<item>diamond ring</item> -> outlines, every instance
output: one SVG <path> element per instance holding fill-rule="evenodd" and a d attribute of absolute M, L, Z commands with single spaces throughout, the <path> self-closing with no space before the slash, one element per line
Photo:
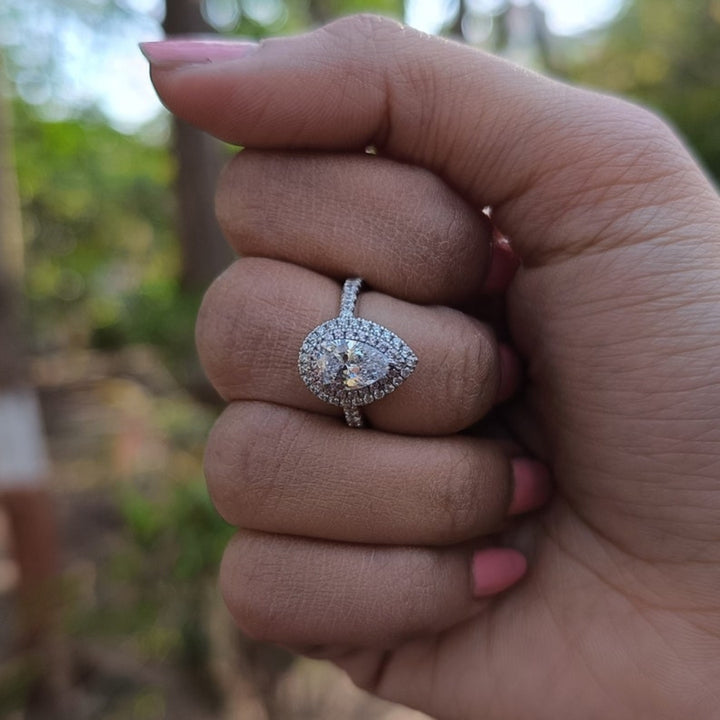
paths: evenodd
<path fill-rule="evenodd" d="M 346 280 L 343 287 L 339 316 L 321 324 L 307 335 L 299 352 L 298 367 L 301 378 L 310 391 L 324 401 L 343 408 L 347 424 L 352 427 L 363 427 L 364 423 L 360 407 L 382 398 L 400 386 L 415 369 L 417 358 L 408 345 L 390 330 L 372 321 L 355 316 L 355 307 L 362 280 L 357 278 Z"/>

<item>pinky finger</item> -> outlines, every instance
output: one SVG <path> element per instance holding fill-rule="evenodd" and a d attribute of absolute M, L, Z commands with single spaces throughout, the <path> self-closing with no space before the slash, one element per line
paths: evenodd
<path fill-rule="evenodd" d="M 437 633 L 476 615 L 484 609 L 486 599 L 510 587 L 524 575 L 526 568 L 525 558 L 513 549 L 489 548 L 478 550 L 465 546 L 446 549 L 345 544 L 287 536 L 241 531 L 230 544 L 223 559 L 221 584 L 226 602 L 238 625 L 251 637 L 291 647 L 343 646 L 373 648 L 393 648 L 408 639 Z"/>

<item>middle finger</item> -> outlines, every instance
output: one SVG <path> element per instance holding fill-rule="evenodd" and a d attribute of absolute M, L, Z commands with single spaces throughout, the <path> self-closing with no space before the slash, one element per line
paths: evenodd
<path fill-rule="evenodd" d="M 542 506 L 549 492 L 548 474 L 542 465 L 526 457 L 511 457 L 499 442 L 462 436 L 435 438 L 402 437 L 371 430 L 351 432 L 327 418 L 266 403 L 232 403 L 218 420 L 210 436 L 205 455 L 205 472 L 211 497 L 226 522 L 253 530 L 355 543 L 422 545 L 451 545 L 498 531 L 510 517 Z"/>
<path fill-rule="evenodd" d="M 228 240 L 241 256 L 268 257 L 304 266 L 334 278 L 361 275 L 377 290 L 409 301 L 460 306 L 476 297 L 491 266 L 492 227 L 487 217 L 475 211 L 432 172 L 380 157 L 362 154 L 318 153 L 278 153 L 245 149 L 228 165 L 219 182 L 216 206 L 219 222 Z"/>

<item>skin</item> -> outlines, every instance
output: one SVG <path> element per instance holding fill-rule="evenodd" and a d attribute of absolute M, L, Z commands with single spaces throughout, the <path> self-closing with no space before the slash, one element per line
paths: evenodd
<path fill-rule="evenodd" d="M 228 548 L 222 567 L 222 590 L 239 625 L 252 635 L 334 660 L 362 687 L 445 720 L 505 720 L 714 718 L 720 705 L 720 368 L 716 330 L 720 316 L 720 260 L 716 248 L 720 203 L 712 186 L 672 132 L 657 117 L 631 104 L 549 81 L 487 55 L 373 17 L 355 17 L 300 37 L 280 39 L 216 54 L 196 44 L 148 49 L 156 89 L 172 112 L 226 140 L 249 148 L 232 163 L 219 188 L 218 213 L 232 244 L 246 256 L 211 288 L 197 327 L 201 353 L 212 380 L 231 404 L 210 441 L 207 466 L 210 489 L 222 513 L 245 526 Z M 361 295 L 360 314 L 394 326 L 432 372 L 412 376 L 402 388 L 369 409 L 374 430 L 348 431 L 290 377 L 289 364 L 307 330 L 336 313 L 340 286 L 329 281 L 354 274 L 367 278 L 376 292 Z M 522 444 L 551 467 L 556 490 L 547 508 L 520 521 L 505 522 L 516 487 L 509 458 L 519 451 L 497 441 L 447 434 L 482 418 L 497 397 L 503 365 L 493 330 L 456 309 L 482 302 L 490 266 L 485 206 L 524 262 L 506 293 L 511 339 L 526 365 L 525 390 L 504 410 Z M 473 550 L 499 543 L 525 552 L 530 566 L 520 583 L 495 596 L 524 572 L 515 550 Z M 472 398 L 456 394 L 458 374 Z M 363 156 L 365 146 L 374 144 L 379 156 Z M 537 480 L 533 506 L 544 499 Z"/>

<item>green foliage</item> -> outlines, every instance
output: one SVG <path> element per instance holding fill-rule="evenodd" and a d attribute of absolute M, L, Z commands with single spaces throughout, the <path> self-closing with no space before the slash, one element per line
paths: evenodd
<path fill-rule="evenodd" d="M 19 660 L 0 666 L 0 717 L 6 718 L 21 717 L 22 710 L 26 705 L 33 688 L 41 677 L 41 670 L 28 660 Z"/>
<path fill-rule="evenodd" d="M 223 549 L 234 531 L 217 514 L 207 493 L 204 482 L 198 481 L 179 483 L 172 489 L 169 502 L 161 505 L 143 492 L 132 489 L 125 489 L 120 498 L 121 511 L 134 542 L 144 551 L 171 557 L 172 576 L 180 583 L 196 580 L 205 574 L 212 574 L 216 572 Z"/>
<path fill-rule="evenodd" d="M 171 284 L 176 273 L 178 252 L 172 230 L 174 199 L 172 193 L 173 162 L 164 147 L 150 146 L 136 138 L 118 133 L 95 118 L 58 122 L 41 121 L 29 107 L 18 102 L 16 106 L 16 153 L 27 240 L 27 292 L 41 341 L 45 346 L 85 343 L 94 330 L 121 322 L 123 313 L 133 310 L 127 303 L 148 288 L 151 294 L 160 283 Z"/>
<path fill-rule="evenodd" d="M 234 530 L 220 519 L 213 507 L 204 484 L 198 477 L 171 485 L 159 481 L 161 486 L 133 485 L 123 487 L 118 493 L 118 503 L 124 523 L 123 538 L 110 562 L 100 569 L 102 586 L 108 588 L 97 605 L 81 608 L 72 619 L 71 630 L 79 636 L 110 640 L 122 639 L 124 646 L 130 646 L 142 658 L 151 662 L 173 662 L 192 669 L 193 684 L 213 696 L 213 685 L 207 676 L 209 647 L 208 628 L 209 606 L 215 603 L 217 570 L 223 550 Z"/>
<path fill-rule="evenodd" d="M 176 532 L 175 540 L 178 552 L 174 573 L 178 580 L 190 580 L 206 573 L 215 575 L 223 551 L 234 530 L 220 519 L 210 500 L 204 482 L 182 486 L 175 496 L 171 509 L 180 532 Z"/>
<path fill-rule="evenodd" d="M 135 542 L 144 550 L 151 550 L 158 540 L 163 530 L 164 521 L 163 514 L 157 504 L 153 502 L 145 495 L 129 489 L 123 493 L 120 500 L 121 512 Z"/>
<path fill-rule="evenodd" d="M 375 13 L 402 19 L 404 12 L 404 3 L 400 0 L 311 0 L 308 4 L 310 12 L 328 19 L 335 18 L 356 13 Z"/>
<path fill-rule="evenodd" d="M 720 0 L 634 0 L 599 39 L 598 45 L 570 70 L 570 78 L 601 88 L 633 97 L 659 110 L 669 118 L 689 141 L 716 179 L 720 179 L 720 20 Z"/>
<path fill-rule="evenodd" d="M 182 290 L 172 271 L 168 277 L 148 280 L 134 290 L 115 297 L 101 307 L 101 313 L 95 313 L 89 342 L 96 348 L 110 351 L 134 344 L 148 344 L 158 348 L 168 368 L 180 383 L 189 387 L 195 383 L 200 373 L 194 345 L 194 326 L 202 294 Z"/>
<path fill-rule="evenodd" d="M 120 486 L 118 495 L 119 505 L 132 545 L 148 557 L 158 557 L 180 586 L 215 573 L 225 544 L 232 533 L 232 528 L 219 517 L 210 499 L 205 483 L 199 475 L 199 465 L 205 439 L 216 415 L 205 409 L 186 395 L 155 398 L 152 408 L 152 424 L 165 438 L 172 453 L 166 477 L 138 477 L 135 482 Z"/>
<path fill-rule="evenodd" d="M 376 13 L 402 19 L 404 8 L 404 0 L 273 0 L 269 1 L 247 0 L 233 0 L 237 10 L 238 21 L 231 26 L 217 27 L 220 31 L 251 38 L 261 38 L 281 34 L 297 33 L 339 17 L 356 13 Z M 228 0 L 221 4 L 228 5 Z"/>

